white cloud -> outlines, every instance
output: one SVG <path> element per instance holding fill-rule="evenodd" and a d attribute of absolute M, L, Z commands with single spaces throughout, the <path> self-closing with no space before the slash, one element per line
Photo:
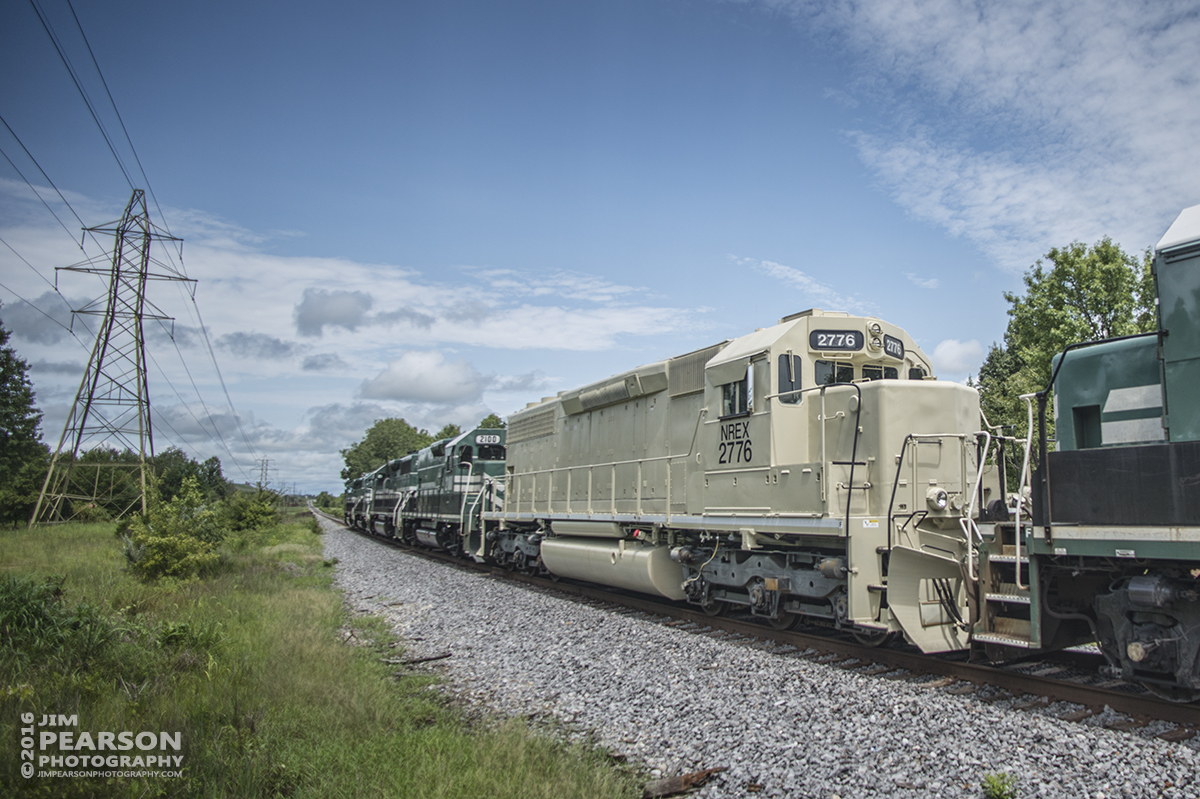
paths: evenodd
<path fill-rule="evenodd" d="M 738 265 L 745 266 L 776 279 L 798 290 L 805 298 L 805 302 L 812 303 L 823 310 L 847 311 L 856 313 L 873 314 L 877 312 L 874 304 L 841 294 L 831 287 L 816 280 L 801 270 L 770 261 L 730 256 Z"/>
<path fill-rule="evenodd" d="M 254 332 L 237 331 L 232 333 L 225 334 L 217 338 L 215 343 L 219 347 L 239 357 L 277 360 L 290 357 L 297 353 L 298 346 L 291 342 L 286 342 L 276 337 Z"/>
<path fill-rule="evenodd" d="M 514 296 L 556 296 L 568 299 L 585 300 L 598 303 L 612 302 L 632 293 L 644 294 L 645 288 L 626 286 L 612 283 L 598 276 L 565 271 L 561 271 L 544 276 L 508 269 L 482 269 L 473 271 L 485 280 L 492 289 Z"/>
<path fill-rule="evenodd" d="M 305 357 L 301 366 L 302 370 L 318 372 L 327 371 L 343 371 L 349 369 L 348 364 L 344 361 L 335 353 L 319 353 L 310 355 Z"/>
<path fill-rule="evenodd" d="M 945 339 L 936 346 L 932 355 L 933 362 L 939 376 L 945 376 L 953 379 L 963 377 L 975 371 L 982 362 L 984 355 L 983 348 L 977 340 L 962 342 L 955 339 Z"/>
<path fill-rule="evenodd" d="M 864 93 L 887 116 L 879 129 L 852 131 L 850 139 L 892 197 L 912 214 L 976 243 L 1003 267 L 1022 270 L 1049 248 L 1077 240 L 1092 242 L 1107 234 L 1133 251 L 1153 243 L 1181 208 L 1200 202 L 1200 59 L 1200 18 L 1194 2 L 1179 0 L 1151 3 L 1123 0 L 1082 2 L 1031 0 L 981 4 L 972 0 L 912 0 L 902 3 L 865 3 L 852 0 L 761 0 L 760 4 L 792 18 L 798 26 L 857 56 L 863 77 L 851 87 Z"/>
<path fill-rule="evenodd" d="M 71 308 L 81 308 L 87 303 L 87 299 L 77 298 L 69 301 L 53 291 L 46 291 L 35 299 L 5 304 L 0 309 L 0 319 L 15 336 L 33 342 L 53 345 L 71 336 L 70 329 L 72 322 Z M 78 334 L 86 336 L 81 326 Z"/>
<path fill-rule="evenodd" d="M 707 309 L 682 308 L 647 299 L 647 290 L 568 270 L 487 270 L 468 266 L 422 271 L 400 265 L 270 253 L 268 237 L 199 211 L 165 208 L 173 234 L 186 238 L 186 272 L 197 280 L 195 302 L 184 286 L 154 282 L 147 295 L 171 319 L 146 325 L 156 448 L 176 445 L 200 460 L 216 454 L 233 479 L 257 479 L 257 460 L 269 456 L 273 472 L 326 488 L 341 468 L 338 452 L 359 438 L 375 419 L 396 416 L 433 431 L 450 422 L 469 426 L 492 411 L 507 412 L 563 379 L 549 379 L 519 350 L 602 352 L 705 326 Z M 83 260 L 84 252 L 54 223 L 45 223 L 45 209 L 28 191 L 0 181 L 0 233 L 34 268 L 0 245 L 5 303 L 0 314 L 29 363 L 48 438 L 58 439 L 94 338 L 80 327 L 94 318 L 76 317 L 77 341 L 40 311 L 70 325 L 69 307 L 48 289 L 58 267 Z M 60 271 L 58 288 L 77 307 L 104 293 L 104 279 Z M 71 202 L 89 225 L 119 217 L 121 211 L 71 195 Z M 552 354 L 536 365 L 562 373 L 578 365 L 570 356 Z M 203 331 L 211 343 L 223 377 L 216 376 Z M 226 390 L 237 410 L 225 407 Z M 100 249 L 88 240 L 88 257 Z M 497 364 L 484 371 L 473 364 Z"/>
<path fill-rule="evenodd" d="M 921 278 L 913 273 L 906 273 L 906 278 L 915 285 L 921 288 L 930 289 L 937 289 L 939 286 L 939 280 L 936 278 Z"/>
<path fill-rule="evenodd" d="M 447 361 L 440 351 L 407 351 L 389 362 L 386 369 L 374 378 L 364 381 L 359 392 L 364 398 L 437 403 L 459 403 L 477 400 L 481 397 L 486 380 L 471 363 L 463 360 Z"/>
<path fill-rule="evenodd" d="M 338 327 L 353 331 L 364 323 L 364 319 L 372 306 L 373 300 L 368 294 L 358 291 L 332 290 L 310 288 L 304 289 L 303 298 L 294 308 L 294 316 L 296 329 L 301 336 L 320 337 L 325 326 Z"/>

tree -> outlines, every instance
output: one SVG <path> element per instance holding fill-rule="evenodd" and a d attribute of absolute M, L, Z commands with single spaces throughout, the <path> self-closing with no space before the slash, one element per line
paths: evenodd
<path fill-rule="evenodd" d="M 403 419 L 388 418 L 376 421 L 367 431 L 363 439 L 340 451 L 346 465 L 341 474 L 342 480 L 349 480 L 376 469 L 387 462 L 423 448 L 435 440 L 427 431 L 414 428 Z"/>
<path fill-rule="evenodd" d="M 506 422 L 494 413 L 491 413 L 480 421 L 477 426 L 481 428 L 489 429 L 506 428 Z"/>
<path fill-rule="evenodd" d="M 0 521 L 16 523 L 28 519 L 37 500 L 48 464 L 48 449 L 41 439 L 40 425 L 42 414 L 35 405 L 35 396 L 27 374 L 27 363 L 6 345 L 11 335 L 0 322 Z"/>
<path fill-rule="evenodd" d="M 1004 297 L 1013 306 L 1007 311 L 1010 319 L 1005 336 L 1006 348 L 1013 351 L 1042 387 L 1049 381 L 1051 358 L 1070 344 L 1150 331 L 1155 328 L 1154 287 L 1151 272 L 1151 254 L 1148 249 L 1141 260 L 1128 254 L 1106 237 L 1090 248 L 1077 241 L 1062 249 L 1054 248 L 1045 256 L 1053 266 L 1048 272 L 1040 259 L 1024 277 L 1026 296 L 1005 292 Z"/>
<path fill-rule="evenodd" d="M 447 424 L 433 437 L 433 441 L 453 438 L 459 436 L 462 432 L 459 426 L 454 424 Z"/>
<path fill-rule="evenodd" d="M 184 478 L 191 477 L 196 480 L 198 488 L 208 501 L 222 499 L 229 491 L 229 483 L 224 479 L 219 459 L 213 456 L 202 464 L 190 458 L 177 447 L 172 447 L 154 456 L 153 463 L 158 492 L 164 502 L 170 502 L 181 489 Z"/>
<path fill-rule="evenodd" d="M 1127 254 L 1107 237 L 1090 247 L 1078 242 L 1047 252 L 1048 269 L 1040 258 L 1024 276 L 1025 294 L 1003 293 L 1011 308 L 1003 345 L 993 344 L 977 376 L 983 411 L 992 425 L 1010 425 L 1018 437 L 1026 435 L 1027 411 L 1020 395 L 1040 391 L 1050 382 L 1052 358 L 1070 344 L 1150 331 L 1156 328 L 1153 278 L 1150 271 L 1151 255 L 1148 249 L 1141 259 Z"/>

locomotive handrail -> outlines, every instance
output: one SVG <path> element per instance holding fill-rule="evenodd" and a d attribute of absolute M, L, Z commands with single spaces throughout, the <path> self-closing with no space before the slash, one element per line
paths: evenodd
<path fill-rule="evenodd" d="M 417 493 L 418 488 L 408 488 L 398 498 L 395 506 L 393 510 L 393 527 L 398 528 L 402 522 L 400 515 L 409 502 Z"/>
<path fill-rule="evenodd" d="M 1021 510 L 1025 500 L 1025 488 L 1030 477 L 1029 470 L 1032 446 L 1033 408 L 1032 401 L 1036 396 L 1039 400 L 1039 409 L 1044 422 L 1045 395 L 1040 393 L 1020 395 L 1027 405 L 1027 429 L 1021 475 L 1015 512 L 1015 530 L 1014 534 L 1015 548 L 1014 579 L 1017 590 L 1025 590 L 1028 586 L 1021 583 L 1021 542 L 1023 531 L 1021 524 Z M 1044 427 L 1039 432 L 1039 451 L 1044 463 Z"/>
<path fill-rule="evenodd" d="M 598 464 L 558 467 L 513 473 L 510 477 L 515 484 L 519 483 L 522 477 L 532 477 L 534 482 L 533 494 L 530 501 L 531 513 L 536 513 L 536 492 L 537 476 L 545 474 L 550 476 L 546 507 L 547 514 L 552 513 L 553 491 L 553 477 L 556 472 L 566 472 L 568 481 L 567 488 L 566 513 L 570 514 L 571 490 L 571 472 L 580 469 L 588 469 L 588 515 L 592 515 L 592 471 L 598 466 L 611 468 L 613 472 L 612 479 L 613 492 L 610 501 L 610 512 L 616 514 L 615 503 L 615 471 L 617 466 L 637 464 L 639 469 L 636 500 L 637 504 L 637 513 L 641 515 L 641 467 L 642 463 L 687 459 L 693 455 L 701 419 L 707 415 L 707 408 L 701 408 L 698 414 L 689 448 L 686 453 L 673 454 Z M 669 523 L 671 514 L 670 499 L 670 475 L 668 467 L 666 503 L 666 517 Z M 518 486 L 514 484 L 514 499 L 513 514 L 520 513 L 520 491 Z"/>
<path fill-rule="evenodd" d="M 466 528 L 465 520 L 466 518 L 466 510 L 467 500 L 475 463 L 475 461 L 468 462 L 468 473 L 466 476 L 462 499 L 460 506 L 459 527 L 460 535 L 464 535 Z M 458 476 L 456 474 L 452 481 Z"/>
<path fill-rule="evenodd" d="M 592 515 L 592 476 L 596 467 L 611 468 L 609 513 L 616 515 L 616 470 L 618 466 L 637 465 L 638 471 L 635 496 L 636 514 L 642 515 L 641 469 L 643 464 L 688 459 L 693 455 L 701 419 L 707 415 L 707 407 L 698 412 L 692 440 L 686 453 L 614 461 L 606 463 L 536 469 L 508 475 L 513 484 L 513 514 L 520 514 L 521 496 L 519 486 L 525 477 L 534 480 L 530 503 L 530 514 L 537 514 L 536 489 L 538 476 L 548 475 L 546 510 L 548 515 L 553 513 L 553 487 L 555 474 L 567 472 L 566 513 L 571 513 L 571 472 L 581 469 L 588 469 L 587 515 Z M 829 462 L 826 456 L 824 397 L 829 388 L 850 387 L 855 390 L 856 399 L 854 432 L 847 489 L 846 518 L 843 526 L 844 534 L 848 538 L 854 485 L 853 480 L 857 456 L 862 406 L 862 390 L 858 383 L 830 383 L 803 389 L 766 395 L 766 399 L 786 395 L 819 391 L 822 397 L 821 418 L 821 456 L 823 473 L 829 473 Z M 665 515 L 668 525 L 672 516 L 670 498 L 671 478 L 668 466 L 665 501 L 666 505 Z M 827 504 L 826 484 L 822 481 L 822 501 Z"/>
<path fill-rule="evenodd" d="M 982 536 L 973 518 L 974 502 L 978 497 L 982 483 L 983 467 L 983 456 L 978 456 L 976 481 L 970 499 L 964 509 L 964 515 L 958 520 L 967 542 L 967 567 L 968 579 L 973 583 L 978 581 L 974 566 L 974 539 L 972 532 L 982 541 Z M 986 431 L 976 432 L 976 438 L 982 434 L 986 438 L 981 452 L 986 453 L 991 443 L 991 434 Z"/>

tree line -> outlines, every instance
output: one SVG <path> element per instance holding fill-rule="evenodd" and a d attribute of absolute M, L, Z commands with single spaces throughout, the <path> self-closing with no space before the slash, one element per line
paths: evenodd
<path fill-rule="evenodd" d="M 34 392 L 28 376 L 28 365 L 9 344 L 11 334 L 0 320 L 0 524 L 18 525 L 28 521 L 35 507 L 49 468 L 50 450 L 42 438 L 41 424 L 43 415 L 36 405 Z M 171 502 L 183 489 L 185 480 L 192 478 L 203 499 L 214 501 L 224 498 L 233 491 L 233 484 L 224 478 L 220 461 L 216 456 L 199 463 L 175 446 L 148 459 L 153 472 L 155 488 L 163 502 Z M 140 460 L 138 454 L 128 450 L 122 451 L 100 447 L 81 454 L 75 462 L 79 465 L 136 465 Z M 91 521 L 106 521 L 117 509 L 101 502 L 86 508 L 75 508 L 70 515 Z M 136 473 L 132 470 L 114 472 L 116 480 L 130 483 L 125 490 L 119 486 L 110 493 L 122 497 L 141 491 Z"/>

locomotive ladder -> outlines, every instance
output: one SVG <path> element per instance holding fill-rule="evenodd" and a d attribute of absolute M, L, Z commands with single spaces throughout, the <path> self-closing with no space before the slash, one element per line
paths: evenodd
<path fill-rule="evenodd" d="M 1024 535 L 1027 543 L 1033 528 L 1022 522 L 1020 531 L 1013 522 L 995 523 L 993 539 L 982 549 L 980 564 L 980 595 L 982 605 L 979 624 L 973 640 L 978 643 L 1026 649 L 1036 649 L 1042 647 L 1039 599 L 1029 588 L 1038 580 L 1038 563 L 1028 557 L 1028 546 L 1021 546 L 1017 536 Z M 1018 580 L 1022 573 L 1028 577 L 1023 587 Z"/>
<path fill-rule="evenodd" d="M 982 603 L 979 623 L 973 640 L 978 643 L 1024 649 L 1036 649 L 1042 646 L 1040 595 L 1030 590 L 1039 580 L 1037 561 L 1028 557 L 1033 530 L 1022 512 L 1026 488 L 1029 484 L 1033 423 L 1032 394 L 1021 395 L 1027 406 L 1027 435 L 1024 441 L 1024 454 L 1018 490 L 1017 514 L 1014 521 L 995 523 L 993 538 L 980 553 L 980 596 Z"/>

